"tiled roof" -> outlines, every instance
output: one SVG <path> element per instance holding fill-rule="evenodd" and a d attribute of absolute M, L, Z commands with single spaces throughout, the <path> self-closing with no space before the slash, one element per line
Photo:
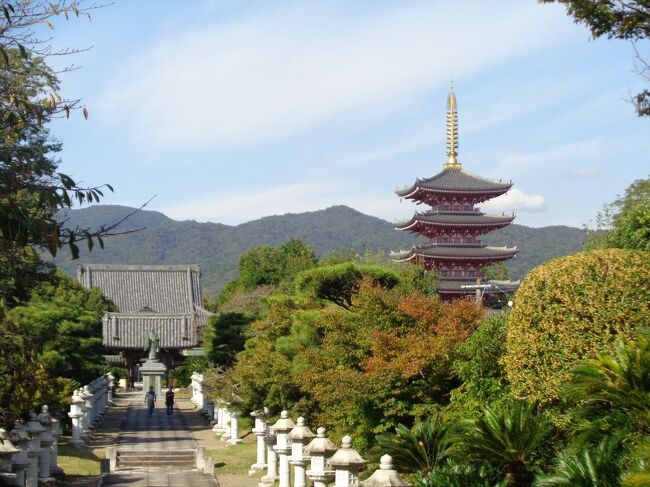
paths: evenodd
<path fill-rule="evenodd" d="M 129 313 L 152 312 L 164 314 L 185 314 L 194 312 L 197 307 L 201 307 L 200 271 L 198 266 L 155 266 L 133 265 L 111 265 L 87 264 L 78 266 L 78 280 L 85 287 L 99 287 L 104 294 L 114 302 L 120 313 Z"/>
<path fill-rule="evenodd" d="M 404 197 L 408 196 L 419 188 L 434 190 L 449 191 L 492 192 L 506 192 L 512 185 L 511 181 L 492 180 L 458 169 L 446 169 L 431 178 L 421 179 L 417 179 L 413 185 L 406 188 L 395 190 L 398 195 Z"/>
<path fill-rule="evenodd" d="M 103 343 L 107 348 L 122 349 L 143 349 L 145 345 L 145 338 L 150 329 L 156 330 L 160 339 L 159 345 L 161 349 L 176 348 L 189 348 L 197 346 L 200 341 L 200 325 L 197 314 L 179 315 L 106 313 L 103 322 Z"/>
<path fill-rule="evenodd" d="M 460 294 L 468 293 L 466 294 L 474 293 L 476 289 L 470 288 L 463 288 L 463 286 L 473 285 L 476 284 L 476 279 L 472 278 L 467 280 L 453 280 L 441 279 L 438 283 L 438 290 L 444 292 L 456 292 Z M 500 292 L 500 290 L 507 291 L 512 291 L 516 290 L 520 283 L 520 281 L 488 281 L 481 284 L 493 284 L 499 287 L 495 289 L 487 288 L 483 292 Z"/>
<path fill-rule="evenodd" d="M 456 260 L 460 258 L 466 259 L 487 260 L 505 260 L 514 256 L 517 252 L 517 248 L 480 246 L 447 246 L 432 244 L 414 247 L 407 251 L 391 252 L 391 256 L 398 261 L 404 261 L 409 260 L 416 256 L 429 257 L 439 259 L 445 259 Z"/>
<path fill-rule="evenodd" d="M 417 213 L 409 220 L 396 222 L 397 229 L 405 229 L 418 222 L 435 225 L 442 225 L 489 226 L 501 226 L 506 225 L 513 221 L 514 215 L 510 216 L 504 215 L 489 215 L 476 212 L 467 213 L 449 212 L 428 212 L 424 213 Z"/>
<path fill-rule="evenodd" d="M 160 348 L 190 348 L 199 345 L 201 340 L 201 328 L 206 325 L 211 313 L 201 307 L 200 271 L 198 266 L 94 265 L 96 264 L 78 266 L 78 280 L 85 287 L 98 287 L 117 306 L 117 312 L 105 314 L 103 321 L 103 344 L 107 347 L 115 349 L 143 349 L 146 335 L 149 330 L 155 330 L 160 338 Z"/>

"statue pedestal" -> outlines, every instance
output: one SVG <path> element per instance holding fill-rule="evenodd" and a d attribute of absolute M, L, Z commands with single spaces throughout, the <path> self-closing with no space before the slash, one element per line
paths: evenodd
<path fill-rule="evenodd" d="M 145 395 L 152 385 L 153 387 L 159 402 L 161 400 L 162 388 L 162 381 L 167 372 L 165 365 L 157 360 L 148 360 L 139 368 L 143 378 L 143 391 Z"/>

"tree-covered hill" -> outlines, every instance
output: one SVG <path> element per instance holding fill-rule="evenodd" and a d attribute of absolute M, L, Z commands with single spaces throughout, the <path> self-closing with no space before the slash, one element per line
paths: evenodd
<path fill-rule="evenodd" d="M 278 246 L 293 237 L 312 245 L 317 255 L 322 256 L 334 250 L 380 250 L 388 252 L 392 249 L 407 248 L 416 241 L 412 234 L 395 231 L 392 224 L 382 219 L 366 215 L 345 206 L 336 206 L 317 211 L 266 217 L 235 226 L 191 221 L 175 221 L 158 212 L 145 210 L 137 212 L 118 227 L 123 230 L 145 228 L 139 232 L 107 238 L 105 250 L 95 248 L 91 254 L 84 248 L 78 261 L 72 261 L 64 249 L 56 259 L 56 264 L 69 274 L 75 274 L 77 263 L 164 264 L 200 264 L 202 271 L 204 291 L 212 294 L 237 276 L 237 266 L 240 254 L 252 247 L 264 244 Z M 562 226 L 532 228 L 520 225 L 512 225 L 485 237 L 485 242 L 494 245 L 517 245 L 520 249 L 518 256 L 506 265 L 512 277 L 519 278 L 539 263 L 555 257 L 574 253 L 582 248 L 584 235 L 581 229 Z M 116 221 L 134 210 L 128 206 L 96 205 L 85 209 L 69 210 L 65 216 L 68 226 L 94 227 Z"/>

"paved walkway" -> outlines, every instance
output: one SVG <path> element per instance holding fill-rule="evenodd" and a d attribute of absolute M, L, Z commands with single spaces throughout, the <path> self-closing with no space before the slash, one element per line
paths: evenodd
<path fill-rule="evenodd" d="M 146 406 L 144 405 L 142 391 L 122 395 L 125 401 L 120 404 L 125 412 L 122 416 L 119 431 L 114 442 L 123 455 L 169 453 L 196 449 L 196 441 L 187 427 L 184 415 L 198 413 L 175 410 L 173 415 L 167 417 L 164 406 L 156 408 L 152 417 L 148 417 Z M 127 470 L 119 470 L 106 476 L 102 485 L 120 487 L 218 487 L 215 477 L 191 470 L 171 469 L 148 467 L 140 467 Z"/>

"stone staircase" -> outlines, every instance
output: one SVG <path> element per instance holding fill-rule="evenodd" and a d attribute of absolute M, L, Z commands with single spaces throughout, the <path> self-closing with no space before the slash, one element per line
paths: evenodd
<path fill-rule="evenodd" d="M 179 470 L 192 470 L 197 468 L 196 450 L 122 450 L 118 449 L 116 457 L 116 468 L 120 470 L 146 467 L 147 468 L 153 468 Z"/>

